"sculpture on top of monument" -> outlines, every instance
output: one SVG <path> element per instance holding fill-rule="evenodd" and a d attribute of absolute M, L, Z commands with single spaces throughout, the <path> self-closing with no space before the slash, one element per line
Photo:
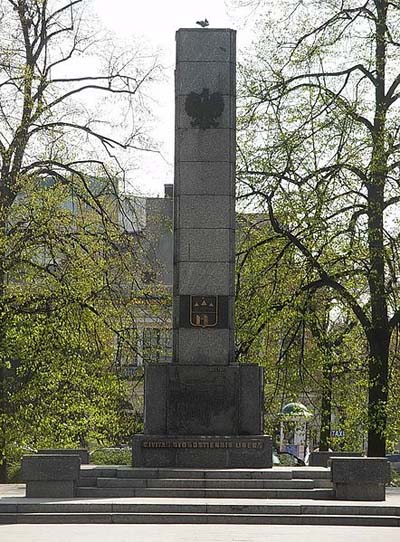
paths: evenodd
<path fill-rule="evenodd" d="M 196 21 L 196 24 L 202 27 L 203 28 L 204 28 L 209 26 L 209 22 L 206 17 L 204 20 L 200 21 Z"/>

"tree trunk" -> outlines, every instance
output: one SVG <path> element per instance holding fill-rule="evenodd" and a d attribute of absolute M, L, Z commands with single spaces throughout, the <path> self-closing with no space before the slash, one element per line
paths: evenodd
<path fill-rule="evenodd" d="M 4 243 L 1 243 L 2 247 L 0 251 L 0 350 L 1 354 L 0 361 L 0 483 L 7 483 L 8 479 L 7 474 L 7 457 L 6 453 L 7 445 L 6 428 L 8 411 L 7 402 L 7 377 L 6 379 L 7 370 L 5 364 L 5 335 L 6 331 L 5 324 L 5 306 L 6 284 L 6 274 L 4 266 L 5 263 L 6 251 L 4 247 Z M 0 186 L 0 240 L 6 240 L 6 208 L 4 204 L 3 186 Z"/>
<path fill-rule="evenodd" d="M 385 433 L 387 421 L 387 417 L 386 408 L 388 396 L 388 369 L 389 347 L 389 330 L 385 333 L 375 334 L 370 344 L 369 373 L 368 419 L 369 417 L 368 438 L 368 457 L 384 457 L 386 453 L 386 442 Z"/>
<path fill-rule="evenodd" d="M 330 443 L 331 429 L 332 399 L 332 363 L 331 359 L 326 358 L 323 367 L 323 382 L 321 400 L 321 423 L 319 445 L 319 451 L 328 451 Z"/>
<path fill-rule="evenodd" d="M 367 333 L 370 351 L 368 371 L 369 375 L 368 418 L 368 456 L 384 456 L 386 451 L 385 446 L 386 413 L 388 393 L 388 362 L 390 337 L 385 280 L 384 212 L 385 206 L 385 186 L 387 178 L 387 155 L 385 145 L 385 137 L 387 108 L 385 88 L 387 14 L 388 4 L 386 0 L 377 1 L 376 37 L 375 54 L 376 80 L 375 89 L 375 111 L 372 136 L 373 140 L 371 159 L 371 173 L 370 180 L 367 184 L 368 204 L 368 234 L 369 268 L 368 282 L 370 294 L 371 314 L 371 326 Z"/>
<path fill-rule="evenodd" d="M 5 362 L 4 357 L 0 361 L 0 440 L 0 483 L 7 483 L 6 440 L 7 405 L 6 388 L 6 368 L 4 365 Z M 5 275 L 0 262 L 0 312 L 1 310 L 0 319 L 0 348 L 3 353 L 4 351 L 4 339 L 5 341 L 4 332 L 5 332 L 4 325 L 4 306 L 5 284 Z"/>

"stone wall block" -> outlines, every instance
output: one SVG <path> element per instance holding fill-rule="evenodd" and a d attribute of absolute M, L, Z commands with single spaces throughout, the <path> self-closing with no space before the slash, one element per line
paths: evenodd
<path fill-rule="evenodd" d="M 22 474 L 21 476 L 24 481 L 54 481 L 79 480 L 80 465 L 81 463 L 79 455 L 53 455 L 37 454 L 39 455 L 24 456 L 22 462 Z"/>
<path fill-rule="evenodd" d="M 233 264 L 217 262 L 180 262 L 176 265 L 179 269 L 179 276 L 180 280 L 179 287 L 179 295 L 233 295 L 234 285 L 230 279 L 232 272 Z"/>
<path fill-rule="evenodd" d="M 234 254 L 231 250 L 231 245 L 230 241 L 234 231 L 227 229 L 194 229 L 182 229 L 180 232 L 180 248 L 179 261 L 225 262 L 234 262 Z"/>
<path fill-rule="evenodd" d="M 235 66 L 229 62 L 198 62 L 187 61 L 183 62 L 179 62 L 176 67 L 176 95 L 187 95 L 191 92 L 201 94 L 204 88 L 208 88 L 210 93 L 218 92 L 223 95 L 235 96 L 236 92 L 235 79 Z"/>
<path fill-rule="evenodd" d="M 197 162 L 182 162 L 177 164 L 177 181 L 180 185 L 179 192 L 181 196 L 188 195 L 211 195 L 215 196 L 222 195 L 233 197 L 234 193 L 234 164 L 226 161 L 218 162 Z"/>
<path fill-rule="evenodd" d="M 168 366 L 163 364 L 149 364 L 145 366 L 145 386 L 144 395 L 145 399 L 144 418 L 145 433 L 161 434 L 166 431 L 167 415 L 167 390 Z M 157 401 L 157 406 L 152 404 L 153 401 Z"/>
<path fill-rule="evenodd" d="M 78 455 L 80 458 L 82 464 L 89 464 L 90 460 L 89 451 L 84 448 L 71 449 L 59 448 L 54 449 L 42 449 L 38 450 L 38 454 L 51 455 Z"/>
<path fill-rule="evenodd" d="M 230 334 L 229 329 L 214 329 L 180 328 L 179 333 L 179 357 L 176 361 L 181 364 L 206 365 L 226 365 L 232 361 L 233 354 L 230 348 Z"/>
<path fill-rule="evenodd" d="M 359 500 L 374 501 L 385 500 L 385 484 L 390 481 L 390 463 L 384 458 L 369 458 L 332 457 L 330 460 L 331 466 L 331 476 L 337 500 Z"/>
<path fill-rule="evenodd" d="M 231 212 L 233 204 L 233 198 L 229 196 L 220 196 L 196 195 L 186 196 L 179 197 L 179 230 L 184 229 L 209 229 L 213 230 L 222 229 L 231 229 L 235 227 L 232 223 L 233 218 Z"/>
<path fill-rule="evenodd" d="M 235 134 L 234 130 L 223 128 L 211 128 L 206 130 L 192 129 L 177 129 L 178 157 L 179 161 L 184 162 L 194 162 L 198 161 L 203 162 L 227 162 L 234 163 L 235 159 Z"/>
<path fill-rule="evenodd" d="M 190 29 L 190 35 L 183 28 L 176 33 L 177 51 L 177 59 L 181 61 L 205 61 L 236 62 L 235 54 L 236 52 L 236 31 L 229 29 L 224 30 L 222 29 L 198 28 L 200 29 Z"/>
<path fill-rule="evenodd" d="M 79 478 L 81 461 L 79 455 L 52 455 L 38 454 L 30 456 L 24 456 L 22 462 L 22 472 L 21 476 L 22 480 L 26 482 L 26 496 L 34 498 L 44 497 L 45 498 L 71 498 L 75 496 L 76 492 L 76 485 Z"/>
<path fill-rule="evenodd" d="M 240 388 L 239 397 L 240 407 L 239 430 L 241 434 L 246 434 L 251 435 L 262 434 L 263 430 L 262 422 L 263 402 L 263 371 L 261 367 L 253 364 L 240 364 Z"/>

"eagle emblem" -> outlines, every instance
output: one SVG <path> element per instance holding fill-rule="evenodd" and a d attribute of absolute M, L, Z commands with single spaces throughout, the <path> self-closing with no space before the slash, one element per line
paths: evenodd
<path fill-rule="evenodd" d="M 222 95 L 218 92 L 210 93 L 209 88 L 203 88 L 201 94 L 191 92 L 187 97 L 185 103 L 185 112 L 193 119 L 191 122 L 191 126 L 195 128 L 197 127 L 203 130 L 210 128 L 217 128 L 219 123 L 216 119 L 221 116 L 224 109 L 224 103 Z"/>

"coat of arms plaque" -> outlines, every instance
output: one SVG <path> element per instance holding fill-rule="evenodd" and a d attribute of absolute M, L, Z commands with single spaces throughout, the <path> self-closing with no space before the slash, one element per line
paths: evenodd
<path fill-rule="evenodd" d="M 190 324 L 195 327 L 199 327 L 203 328 L 216 326 L 218 322 L 218 296 L 190 296 Z"/>

